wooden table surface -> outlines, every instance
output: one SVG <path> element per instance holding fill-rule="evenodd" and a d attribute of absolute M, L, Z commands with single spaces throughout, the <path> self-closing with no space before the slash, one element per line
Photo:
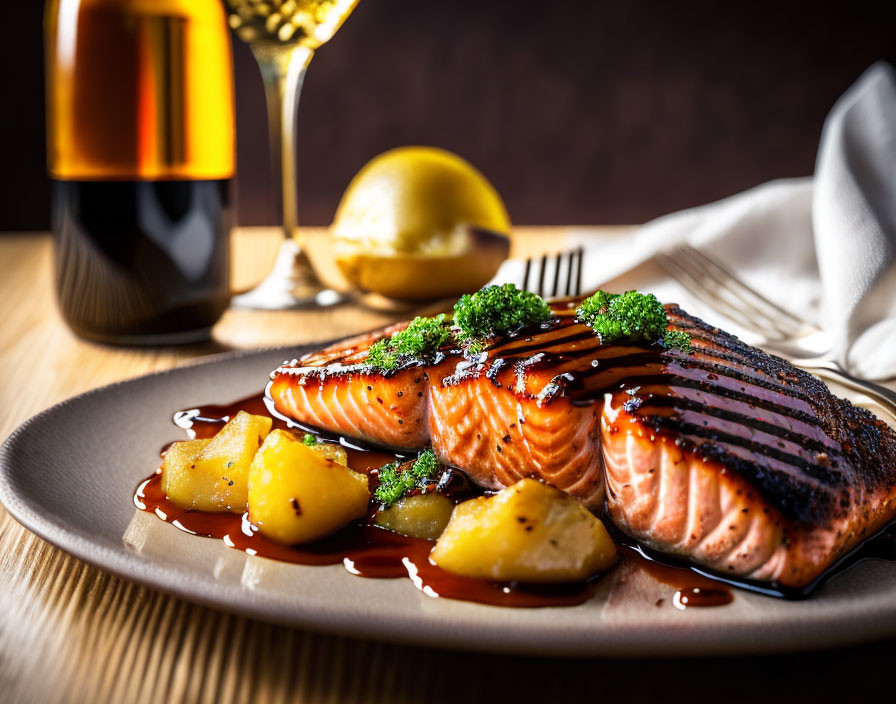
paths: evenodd
<path fill-rule="evenodd" d="M 622 696 L 629 700 L 691 701 L 696 695 L 729 701 L 828 700 L 839 692 L 855 699 L 888 685 L 896 641 L 835 651 L 744 659 L 621 661 L 554 660 L 446 652 L 321 635 L 259 622 L 197 605 L 139 586 L 78 561 L 23 529 L 0 508 L 0 702 L 413 702 L 576 701 Z M 49 235 L 0 234 L 0 439 L 37 412 L 68 397 L 97 386 L 180 364 L 202 355 L 233 349 L 308 342 L 350 334 L 398 319 L 393 315 L 347 306 L 319 312 L 270 312 L 228 311 L 214 330 L 214 342 L 183 347 L 131 348 L 100 346 L 79 340 L 64 325 L 54 307 L 50 268 L 52 249 Z M 237 231 L 234 240 L 234 287 L 246 288 L 267 271 L 279 240 L 275 229 Z M 564 228 L 519 228 L 514 245 L 516 256 L 560 250 L 565 234 Z"/>

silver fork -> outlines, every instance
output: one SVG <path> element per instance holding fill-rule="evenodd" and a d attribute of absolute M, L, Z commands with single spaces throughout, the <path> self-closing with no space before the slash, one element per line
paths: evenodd
<path fill-rule="evenodd" d="M 551 255 L 545 254 L 539 258 L 527 258 L 521 288 L 535 293 L 544 298 L 551 298 L 575 296 L 581 294 L 582 266 L 584 249 L 580 247 L 572 250 Z"/>
<path fill-rule="evenodd" d="M 530 257 L 526 259 L 521 289 L 531 291 L 545 298 L 568 297 L 580 295 L 582 288 L 582 267 L 584 248 L 581 247 L 555 254 L 545 254 L 539 257 Z M 364 302 L 370 307 L 374 307 L 369 301 L 376 303 L 376 309 L 391 312 L 413 312 L 417 315 L 428 316 L 450 311 L 458 297 L 454 297 L 434 302 L 422 308 L 415 302 L 408 302 L 408 308 L 402 309 L 397 307 L 401 302 L 392 302 L 392 307 L 387 309 L 379 300 L 383 297 L 372 298 Z"/>
<path fill-rule="evenodd" d="M 684 245 L 657 255 L 657 261 L 667 272 L 684 285 L 699 299 L 746 329 L 755 331 L 764 338 L 759 347 L 788 359 L 796 366 L 837 382 L 845 387 L 864 393 L 896 416 L 896 392 L 880 385 L 851 375 L 835 360 L 830 357 L 831 345 L 830 336 L 819 328 L 779 306 L 742 281 L 724 265 L 694 247 Z"/>

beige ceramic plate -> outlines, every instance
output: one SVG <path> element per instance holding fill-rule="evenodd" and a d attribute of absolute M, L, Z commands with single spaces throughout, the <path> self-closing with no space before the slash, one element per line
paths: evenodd
<path fill-rule="evenodd" d="M 15 518 L 39 535 L 77 557 L 132 580 L 193 600 L 266 620 L 347 635 L 452 648 L 552 655 L 608 655 L 619 656 L 741 653 L 832 646 L 896 634 L 896 563 L 865 562 L 833 580 L 808 601 L 788 602 L 738 591 L 732 605 L 680 611 L 671 605 L 671 590 L 635 567 L 620 567 L 602 578 L 594 598 L 577 608 L 507 609 L 425 596 L 408 580 L 369 580 L 351 576 L 341 566 L 311 567 L 279 563 L 228 549 L 222 541 L 193 537 L 133 507 L 132 494 L 137 484 L 157 464 L 159 450 L 165 443 L 183 436 L 170 420 L 173 411 L 200 403 L 226 403 L 261 390 L 270 370 L 303 350 L 287 349 L 217 357 L 202 363 L 98 389 L 63 403 L 31 419 L 8 438 L 0 453 L 0 499 Z"/>

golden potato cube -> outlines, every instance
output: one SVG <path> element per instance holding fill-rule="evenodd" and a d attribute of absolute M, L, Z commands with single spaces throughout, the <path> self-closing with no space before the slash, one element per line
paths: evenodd
<path fill-rule="evenodd" d="M 162 464 L 161 481 L 162 489 L 170 500 L 177 505 L 188 508 L 193 506 L 193 486 L 191 482 L 192 471 L 191 466 L 200 452 L 209 444 L 210 439 L 199 439 L 173 443 L 165 453 Z"/>
<path fill-rule="evenodd" d="M 455 506 L 454 502 L 442 494 L 434 492 L 406 497 L 376 514 L 374 521 L 376 525 L 406 536 L 435 540 L 439 537 L 448 523 Z"/>
<path fill-rule="evenodd" d="M 580 503 L 565 493 L 532 479 L 524 479 L 492 496 L 476 498 L 457 505 L 448 524 L 431 553 L 431 559 L 443 569 L 461 575 L 498 581 L 553 582 L 581 580 L 612 565 L 616 558 L 616 549 L 603 524 Z"/>
<path fill-rule="evenodd" d="M 253 415 L 240 411 L 209 441 L 188 466 L 188 470 L 172 476 L 168 483 L 167 492 L 169 499 L 181 506 L 208 511 L 229 511 L 240 513 L 246 511 L 248 490 L 248 471 L 255 454 L 270 430 L 273 421 L 269 417 Z"/>
<path fill-rule="evenodd" d="M 263 535 L 285 544 L 305 543 L 324 537 L 350 521 L 364 516 L 368 508 L 369 494 L 367 477 L 325 457 L 287 431 L 275 430 L 269 434 L 250 467 L 248 500 L 250 521 L 255 524 Z"/>

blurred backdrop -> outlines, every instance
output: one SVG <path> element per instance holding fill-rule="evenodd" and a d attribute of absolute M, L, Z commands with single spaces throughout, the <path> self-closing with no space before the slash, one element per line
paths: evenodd
<path fill-rule="evenodd" d="M 308 225 L 330 224 L 339 197 L 355 171 L 374 154 L 401 144 L 432 144 L 456 151 L 479 167 L 497 186 L 517 224 L 637 223 L 676 209 L 720 198 L 772 178 L 811 174 L 823 119 L 836 98 L 876 59 L 896 62 L 896 2 L 810 2 L 806 0 L 694 0 L 678 3 L 649 0 L 489 0 L 362 0 L 352 17 L 311 62 L 299 112 L 299 220 Z M 6 33 L 0 49 L 5 78 L 0 89 L 0 168 L 0 230 L 48 228 L 48 193 L 44 161 L 41 1 L 29 0 L 4 7 Z M 238 133 L 238 219 L 241 224 L 276 223 L 275 205 L 268 173 L 263 92 L 259 72 L 246 46 L 234 42 Z"/>

